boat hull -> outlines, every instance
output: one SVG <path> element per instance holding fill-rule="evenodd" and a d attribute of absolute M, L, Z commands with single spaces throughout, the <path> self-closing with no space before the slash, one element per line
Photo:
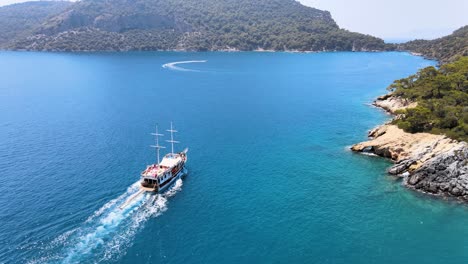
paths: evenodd
<path fill-rule="evenodd" d="M 163 186 L 157 191 L 155 192 L 160 193 L 161 193 L 165 191 L 171 187 L 177 180 L 183 178 L 188 172 L 186 168 L 184 166 L 177 174 L 177 175 L 172 178 L 168 183 Z"/>

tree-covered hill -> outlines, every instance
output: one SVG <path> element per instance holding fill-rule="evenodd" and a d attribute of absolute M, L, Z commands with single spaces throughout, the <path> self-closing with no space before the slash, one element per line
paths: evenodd
<path fill-rule="evenodd" d="M 465 26 L 455 31 L 450 35 L 440 38 L 433 40 L 416 40 L 412 41 L 399 45 L 399 50 L 407 50 L 418 53 L 430 58 L 434 58 L 438 60 L 442 63 L 452 62 L 461 56 L 468 56 L 468 26 Z"/>
<path fill-rule="evenodd" d="M 418 103 L 417 107 L 405 110 L 401 112 L 403 117 L 394 121 L 399 127 L 409 132 L 429 132 L 439 134 L 445 134 L 453 138 L 466 141 L 468 142 L 468 56 L 458 58 L 455 62 L 442 65 L 439 69 L 431 66 L 420 70 L 417 74 L 395 81 L 388 89 L 393 91 L 393 95 L 402 97 Z"/>
<path fill-rule="evenodd" d="M 260 49 L 273 50 L 323 51 L 382 50 L 389 48 L 381 39 L 340 29 L 328 12 L 304 6 L 294 0 L 83 0 L 72 4 L 64 11 L 39 23 L 31 35 L 11 38 L 3 48 L 34 50 L 57 50 L 61 51 L 102 50 L 254 50 Z M 0 22 L 0 29 L 5 27 Z M 34 14 L 34 9 L 28 11 Z"/>
<path fill-rule="evenodd" d="M 16 4 L 3 7 L 0 8 L 0 46 L 4 45 L 12 40 L 27 36 L 41 23 L 51 16 L 60 13 L 70 6 L 72 6 L 70 2 L 41 1 L 43 2 L 33 2 Z"/>
<path fill-rule="evenodd" d="M 398 49 L 416 52 L 428 57 L 438 59 L 441 64 L 440 68 L 428 67 L 420 70 L 414 75 L 396 81 L 388 87 L 392 91 L 394 96 L 402 97 L 418 103 L 417 107 L 401 111 L 401 116 L 394 121 L 398 126 L 408 132 L 429 132 L 437 134 L 443 134 L 458 140 L 468 141 L 468 26 L 464 26 L 447 36 L 433 40 L 416 40 L 399 45 Z"/>

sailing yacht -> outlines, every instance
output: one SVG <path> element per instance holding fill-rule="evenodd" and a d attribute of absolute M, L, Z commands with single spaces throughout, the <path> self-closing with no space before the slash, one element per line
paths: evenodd
<path fill-rule="evenodd" d="M 155 145 L 150 146 L 156 149 L 157 163 L 148 166 L 141 174 L 141 189 L 145 191 L 150 191 L 160 193 L 167 189 L 170 186 L 178 179 L 186 175 L 188 171 L 185 167 L 185 164 L 187 160 L 187 148 L 181 152 L 175 153 L 174 150 L 174 144 L 181 143 L 174 140 L 174 133 L 179 132 L 174 129 L 172 122 L 171 123 L 171 128 L 166 132 L 170 132 L 170 140 L 165 140 L 171 144 L 171 152 L 166 154 L 160 161 L 160 150 L 165 148 L 159 144 L 159 137 L 164 136 L 158 132 L 158 128 L 157 125 L 155 133 L 151 133 L 155 138 Z"/>

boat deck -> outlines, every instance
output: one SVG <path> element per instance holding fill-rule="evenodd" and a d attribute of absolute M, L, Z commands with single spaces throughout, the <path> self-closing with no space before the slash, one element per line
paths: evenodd
<path fill-rule="evenodd" d="M 154 164 L 150 166 L 142 173 L 143 176 L 148 177 L 156 177 L 156 176 L 161 174 L 165 172 L 168 168 L 167 167 Z"/>

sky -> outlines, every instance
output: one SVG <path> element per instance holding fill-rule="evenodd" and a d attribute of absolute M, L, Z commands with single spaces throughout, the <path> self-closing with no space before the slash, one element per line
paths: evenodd
<path fill-rule="evenodd" d="M 420 38 L 427 39 L 431 39 L 447 35 L 459 28 L 468 24 L 468 0 L 357 0 L 299 0 L 302 4 L 324 10 L 330 11 L 332 16 L 340 27 L 353 31 L 372 35 L 388 40 L 400 39 L 404 40 Z"/>
<path fill-rule="evenodd" d="M 442 1 L 438 0 L 299 0 L 302 4 L 324 10 L 330 11 L 333 17 L 340 27 L 353 31 L 368 34 L 382 38 L 386 40 L 407 40 L 420 38 L 427 39 L 432 39 L 450 34 L 456 29 L 468 24 L 468 0 L 446 0 Z M 28 0 L 0 0 L 0 6 L 15 3 L 27 1 Z"/>
<path fill-rule="evenodd" d="M 0 6 L 7 5 L 15 3 L 24 2 L 29 1 L 27 0 L 0 0 Z"/>
<path fill-rule="evenodd" d="M 32 1 L 38 1 L 36 0 L 0 0 L 0 6 L 1 6 L 17 3 Z M 61 1 L 59 0 L 54 0 L 57 1 Z M 73 1 L 77 1 L 75 0 L 70 0 Z"/>

